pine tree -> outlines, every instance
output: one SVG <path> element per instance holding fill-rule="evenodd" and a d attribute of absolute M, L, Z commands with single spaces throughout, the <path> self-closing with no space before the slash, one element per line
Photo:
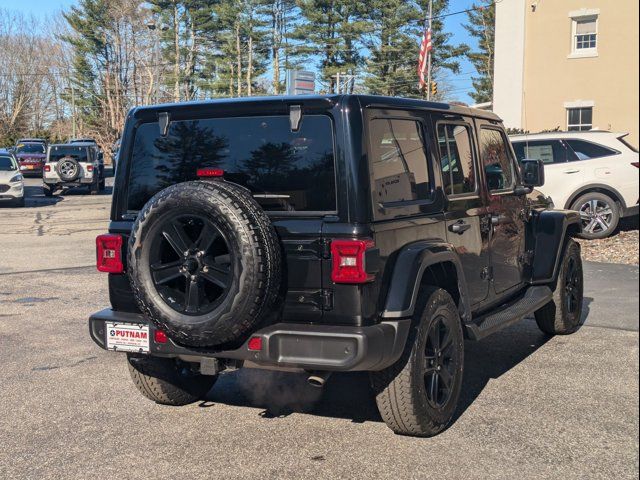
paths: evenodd
<path fill-rule="evenodd" d="M 369 27 L 372 32 L 367 46 L 371 54 L 368 64 L 368 75 L 364 85 L 371 93 L 396 96 L 424 97 L 426 93 L 419 90 L 417 68 L 420 43 L 428 15 L 429 1 L 409 2 L 401 0 L 375 0 L 368 3 L 371 7 L 367 16 Z M 452 34 L 445 31 L 442 16 L 447 12 L 449 4 L 448 0 L 433 0 L 432 19 L 432 71 L 441 76 L 446 72 L 459 73 L 460 67 L 459 58 L 466 53 L 468 46 L 451 44 Z"/>
<path fill-rule="evenodd" d="M 492 101 L 493 95 L 494 43 L 495 45 L 495 3 L 491 0 L 484 0 L 484 5 L 472 5 L 473 10 L 467 13 L 468 19 L 468 23 L 464 26 L 471 36 L 477 39 L 478 47 L 478 51 L 468 51 L 467 56 L 480 76 L 472 78 L 472 84 L 475 91 L 469 94 L 473 99 L 479 103 Z"/>
<path fill-rule="evenodd" d="M 303 43 L 298 50 L 300 54 L 305 55 L 309 58 L 319 57 L 319 69 L 322 80 L 328 84 L 328 90 L 331 94 L 337 91 L 336 74 L 357 75 L 363 63 L 363 59 L 360 53 L 363 45 L 363 35 L 367 27 L 363 17 L 369 6 L 369 2 L 357 0 L 299 0 L 298 5 L 305 22 L 297 27 L 294 36 Z M 350 91 L 354 90 L 351 84 Z"/>

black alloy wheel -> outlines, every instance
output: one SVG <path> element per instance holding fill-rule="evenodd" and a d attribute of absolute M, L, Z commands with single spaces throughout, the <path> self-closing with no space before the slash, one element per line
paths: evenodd
<path fill-rule="evenodd" d="M 568 261 L 564 287 L 565 291 L 566 310 L 568 314 L 575 314 L 580 308 L 582 301 L 582 286 L 583 278 L 581 270 L 575 258 L 571 257 Z"/>
<path fill-rule="evenodd" d="M 452 391 L 454 377 L 458 367 L 453 352 L 454 338 L 452 333 L 444 318 L 440 316 L 434 319 L 427 334 L 424 356 L 424 377 L 427 400 L 430 405 L 434 408 L 442 408 L 449 401 Z"/>
<path fill-rule="evenodd" d="M 216 308 L 225 297 L 232 281 L 233 271 L 233 256 L 227 237 L 211 220 L 204 215 L 192 213 L 178 213 L 166 216 L 157 231 L 162 233 L 154 237 L 150 250 L 150 268 L 154 286 L 161 297 L 172 308 L 182 314 L 196 316 L 207 314 Z"/>

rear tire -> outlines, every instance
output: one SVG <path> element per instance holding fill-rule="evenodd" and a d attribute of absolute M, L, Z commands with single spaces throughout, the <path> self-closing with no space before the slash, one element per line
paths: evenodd
<path fill-rule="evenodd" d="M 557 285 L 553 294 L 553 300 L 535 312 L 535 319 L 540 330 L 549 335 L 566 335 L 576 332 L 581 324 L 581 319 L 583 296 L 583 274 L 580 247 L 573 239 L 568 239 L 558 275 Z"/>
<path fill-rule="evenodd" d="M 376 394 L 376 402 L 380 413 L 387 426 L 397 434 L 428 437 L 438 434 L 448 426 L 455 414 L 461 389 L 463 373 L 464 345 L 461 321 L 457 308 L 452 298 L 445 290 L 434 287 L 425 287 L 420 293 L 412 328 L 404 353 L 397 363 L 386 369 L 371 374 L 372 385 Z"/>
<path fill-rule="evenodd" d="M 96 195 L 98 194 L 100 189 L 99 186 L 99 181 L 97 180 L 90 185 L 90 194 L 92 195 Z"/>
<path fill-rule="evenodd" d="M 612 198 L 607 195 L 597 192 L 590 192 L 578 198 L 571 207 L 571 209 L 580 212 L 581 216 L 583 229 L 579 236 L 585 239 L 601 239 L 606 238 L 612 234 L 618 226 L 620 219 L 620 209 L 617 202 Z"/>
<path fill-rule="evenodd" d="M 46 184 L 43 184 L 43 190 L 45 197 L 51 197 L 53 196 L 55 191 L 53 187 Z"/>
<path fill-rule="evenodd" d="M 128 354 L 127 356 L 129 372 L 134 383 L 140 392 L 149 399 L 159 404 L 175 406 L 181 406 L 189 404 L 203 398 L 217 380 L 217 376 L 205 376 L 191 372 L 186 364 L 181 364 L 175 359 Z"/>

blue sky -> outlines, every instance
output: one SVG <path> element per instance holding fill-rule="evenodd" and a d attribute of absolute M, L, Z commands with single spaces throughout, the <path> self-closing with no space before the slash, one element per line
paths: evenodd
<path fill-rule="evenodd" d="M 33 14 L 39 16 L 47 16 L 76 3 L 76 0 L 0 0 L 0 8 L 19 11 L 29 14 Z M 471 74 L 475 73 L 472 65 L 464 59 L 461 63 L 461 74 L 450 78 L 451 88 L 456 90 L 453 93 L 459 100 L 471 104 L 475 102 L 466 94 L 471 88 Z M 466 14 L 449 16 L 445 20 L 445 25 L 447 30 L 453 33 L 453 43 L 469 43 L 473 46 L 475 42 L 468 36 L 462 25 L 466 18 Z M 469 8 L 473 2 L 472 0 L 450 0 L 450 12 L 456 12 Z"/>

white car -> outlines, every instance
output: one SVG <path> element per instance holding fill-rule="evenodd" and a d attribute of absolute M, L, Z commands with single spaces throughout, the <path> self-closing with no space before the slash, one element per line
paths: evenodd
<path fill-rule="evenodd" d="M 521 135 L 512 135 L 511 140 L 518 159 L 536 159 L 543 160 L 545 164 L 545 185 L 538 190 L 552 198 L 556 208 L 576 210 L 581 212 L 583 223 L 583 237 L 591 239 L 607 237 L 617 228 L 620 218 L 638 214 L 639 186 L 639 163 L 638 150 L 625 141 L 626 134 L 601 131 L 575 132 L 571 131 Z"/>
<path fill-rule="evenodd" d="M 0 204 L 9 203 L 15 206 L 24 207 L 25 203 L 24 192 L 24 180 L 22 174 L 20 173 L 18 164 L 13 154 L 5 150 L 0 150 Z"/>

